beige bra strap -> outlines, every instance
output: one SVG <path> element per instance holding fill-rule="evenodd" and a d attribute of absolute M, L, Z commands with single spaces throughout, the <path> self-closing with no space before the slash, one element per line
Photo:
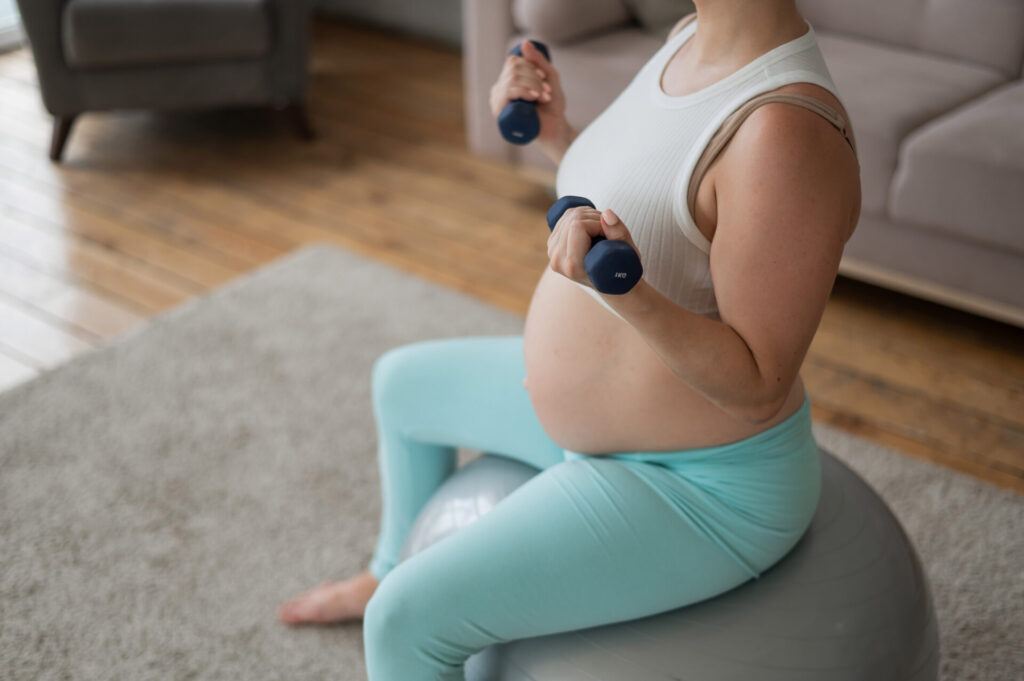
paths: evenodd
<path fill-rule="evenodd" d="M 700 183 L 711 164 L 733 136 L 741 124 L 757 107 L 770 102 L 781 102 L 794 104 L 809 109 L 825 118 L 840 131 L 853 150 L 856 157 L 857 152 L 854 140 L 843 118 L 832 108 L 813 97 L 805 95 L 776 93 L 768 92 L 751 98 L 733 112 L 722 124 L 707 144 L 692 173 L 687 193 L 687 204 L 691 215 L 695 217 L 695 207 L 698 188 Z"/>

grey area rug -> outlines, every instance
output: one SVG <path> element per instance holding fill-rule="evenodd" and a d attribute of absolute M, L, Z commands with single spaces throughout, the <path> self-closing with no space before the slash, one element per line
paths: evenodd
<path fill-rule="evenodd" d="M 293 629 L 276 622 L 275 609 L 282 599 L 326 580 L 343 578 L 367 567 L 379 525 L 379 490 L 370 391 L 371 363 L 387 348 L 426 338 L 521 333 L 524 320 L 466 296 L 331 246 L 309 246 L 168 313 L 143 328 L 0 395 L 0 677 L 6 681 L 228 679 L 365 680 L 360 624 Z M 943 681 L 1019 679 L 1024 665 L 1024 536 L 1024 498 L 816 424 L 819 441 L 881 493 L 909 532 L 931 579 L 941 631 Z M 462 464 L 480 454 L 462 450 Z"/>

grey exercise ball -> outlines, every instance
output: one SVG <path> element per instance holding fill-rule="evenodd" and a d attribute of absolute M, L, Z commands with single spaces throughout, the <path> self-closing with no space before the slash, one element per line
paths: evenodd
<path fill-rule="evenodd" d="M 886 504 L 855 472 L 821 449 L 822 489 L 817 511 L 807 532 L 790 553 L 765 573 L 717 597 L 656 615 L 607 625 L 493 645 L 468 659 L 465 670 L 467 681 L 667 681 L 678 678 L 699 681 L 934 681 L 938 678 L 939 634 L 928 581 L 912 544 Z M 506 457 L 486 454 L 457 470 L 427 503 L 409 534 L 401 560 L 473 521 L 539 470 Z"/>
<path fill-rule="evenodd" d="M 422 508 L 404 543 L 399 555 L 399 563 L 455 531 L 473 522 L 515 489 L 539 472 L 535 467 L 507 457 L 485 454 L 457 469 Z"/>

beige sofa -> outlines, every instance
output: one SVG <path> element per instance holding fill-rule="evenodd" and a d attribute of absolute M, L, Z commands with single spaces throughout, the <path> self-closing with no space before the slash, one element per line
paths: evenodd
<path fill-rule="evenodd" d="M 841 274 L 1022 326 L 1024 317 L 1024 0 L 975 0 L 971 2 L 899 0 L 797 0 L 802 13 L 812 26 L 857 135 L 862 172 L 862 220 L 846 248 Z M 481 154 L 542 170 L 554 170 L 554 164 L 533 146 L 517 147 L 503 142 L 487 104 L 487 95 L 511 46 L 526 36 L 547 42 L 562 77 L 571 125 L 581 130 L 617 95 L 666 38 L 667 26 L 644 26 L 628 11 L 626 0 L 463 0 L 463 38 L 467 131 L 470 148 Z"/>

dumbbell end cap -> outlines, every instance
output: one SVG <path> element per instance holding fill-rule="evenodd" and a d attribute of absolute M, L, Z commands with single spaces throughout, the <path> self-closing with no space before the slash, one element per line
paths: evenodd
<path fill-rule="evenodd" d="M 604 240 L 594 245 L 584 258 L 585 269 L 595 289 L 602 293 L 610 295 L 621 295 L 631 290 L 642 277 L 643 269 L 636 251 L 626 242 L 615 240 Z"/>
<path fill-rule="evenodd" d="M 559 198 L 548 210 L 546 217 L 549 229 L 553 230 L 558 221 L 564 212 L 570 208 L 581 206 L 585 206 L 593 208 L 596 207 L 590 200 L 584 197 L 572 195 L 566 195 Z"/>
<path fill-rule="evenodd" d="M 524 145 L 536 138 L 540 130 L 540 121 L 533 103 L 523 100 L 513 100 L 504 108 L 498 118 L 498 127 L 504 139 L 512 144 Z"/>
<path fill-rule="evenodd" d="M 545 44 L 535 40 L 529 40 L 543 55 L 545 59 L 549 62 L 551 61 L 549 51 Z M 521 42 L 515 45 L 510 51 L 509 54 L 513 54 L 517 56 L 522 56 L 521 47 Z"/>

